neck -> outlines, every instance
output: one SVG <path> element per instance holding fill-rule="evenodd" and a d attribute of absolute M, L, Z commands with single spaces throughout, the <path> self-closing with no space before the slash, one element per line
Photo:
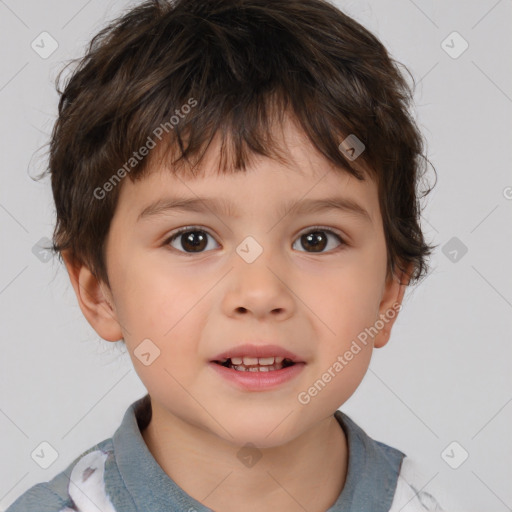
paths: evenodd
<path fill-rule="evenodd" d="M 190 496 L 216 512 L 232 512 L 242 510 L 246 512 L 266 510 L 293 512 L 324 512 L 333 505 L 341 492 L 345 482 L 348 456 L 345 435 L 336 418 L 332 415 L 289 442 L 272 448 L 243 450 L 211 433 L 184 422 L 175 416 L 168 414 L 153 405 L 152 420 L 142 434 L 144 441 L 155 459 L 167 475 Z"/>

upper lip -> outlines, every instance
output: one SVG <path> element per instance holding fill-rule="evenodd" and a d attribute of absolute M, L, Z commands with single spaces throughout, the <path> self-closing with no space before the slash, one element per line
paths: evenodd
<path fill-rule="evenodd" d="M 224 361 L 224 360 L 236 357 L 251 357 L 255 358 L 278 357 L 282 357 L 290 360 L 295 363 L 299 363 L 304 362 L 301 358 L 292 352 L 274 344 L 267 344 L 263 345 L 259 344 L 244 344 L 236 346 L 221 353 L 214 357 L 211 361 Z"/>

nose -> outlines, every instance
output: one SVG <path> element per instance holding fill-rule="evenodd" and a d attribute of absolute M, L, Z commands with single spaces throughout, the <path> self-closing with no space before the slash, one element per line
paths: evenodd
<path fill-rule="evenodd" d="M 263 318 L 269 315 L 284 320 L 293 314 L 295 306 L 295 296 L 289 286 L 290 276 L 289 270 L 285 270 L 285 265 L 280 263 L 276 256 L 271 254 L 271 250 L 264 250 L 251 262 L 236 254 L 234 260 L 234 266 L 228 277 L 228 283 L 223 302 L 226 314 L 231 315 L 250 314 L 259 319 Z"/>

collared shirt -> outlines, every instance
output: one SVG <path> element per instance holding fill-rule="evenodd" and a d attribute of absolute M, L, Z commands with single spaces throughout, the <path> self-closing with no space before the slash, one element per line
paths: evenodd
<path fill-rule="evenodd" d="M 212 510 L 191 497 L 166 474 L 150 452 L 141 434 L 151 420 L 151 407 L 149 394 L 129 406 L 119 427 L 111 438 L 105 440 L 87 450 L 78 457 L 62 472 L 49 481 L 35 485 L 26 491 L 5 512 L 212 512 Z M 334 415 L 345 433 L 348 447 L 348 464 L 345 484 L 335 503 L 326 512 L 409 512 L 432 510 L 442 510 L 432 496 L 417 492 L 404 478 L 401 472 L 402 463 L 405 456 L 401 451 L 372 439 L 344 413 L 338 410 Z"/>

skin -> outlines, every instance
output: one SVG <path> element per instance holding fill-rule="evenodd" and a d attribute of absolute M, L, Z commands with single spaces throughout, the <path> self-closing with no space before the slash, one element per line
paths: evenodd
<path fill-rule="evenodd" d="M 323 512 L 334 504 L 344 485 L 348 460 L 345 435 L 332 414 L 353 394 L 367 371 L 373 349 L 386 345 L 397 314 L 306 406 L 296 400 L 300 391 L 307 391 L 348 348 L 357 335 L 402 301 L 407 281 L 404 275 L 389 277 L 386 273 L 386 248 L 376 184 L 368 178 L 363 182 L 332 166 L 308 141 L 292 122 L 286 122 L 279 134 L 281 147 L 289 149 L 289 165 L 256 156 L 246 172 L 222 176 L 210 170 L 200 177 L 177 177 L 163 167 L 155 167 L 147 178 L 135 183 L 125 178 L 107 240 L 107 266 L 111 289 L 96 279 L 85 265 L 75 265 L 67 253 L 62 254 L 83 314 L 102 339 L 113 341 L 124 339 L 135 369 L 152 398 L 153 419 L 142 435 L 151 453 L 166 473 L 191 496 L 217 512 L 273 510 Z M 307 362 L 300 374 L 275 390 L 242 391 L 219 376 L 207 364 L 215 355 L 247 340 L 268 340 L 294 352 Z M 237 216 L 208 213 L 173 212 L 136 222 L 137 215 L 150 201 L 169 195 L 222 197 L 233 201 Z M 350 212 L 336 211 L 278 216 L 276 212 L 286 201 L 329 197 L 334 192 L 356 201 L 368 211 L 371 222 Z M 197 225 L 209 234 L 201 252 L 187 255 L 182 236 L 165 243 L 177 228 Z M 324 230 L 329 245 L 317 253 L 303 238 L 317 224 L 339 233 L 346 245 Z M 249 234 L 263 247 L 263 253 L 249 265 L 235 250 Z M 133 353 L 139 344 L 148 337 L 159 348 L 161 355 L 146 367 Z M 250 441 L 263 457 L 252 467 L 245 467 L 236 456 L 239 449 Z M 215 138 L 200 168 L 216 169 L 219 141 Z"/>

